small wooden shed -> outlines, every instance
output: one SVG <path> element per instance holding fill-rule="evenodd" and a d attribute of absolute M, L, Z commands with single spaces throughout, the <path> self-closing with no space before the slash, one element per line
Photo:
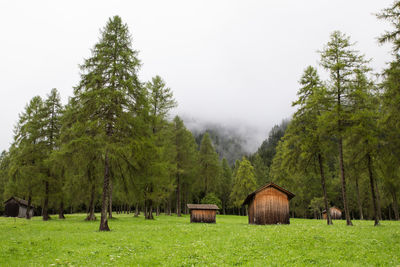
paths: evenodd
<path fill-rule="evenodd" d="M 193 223 L 197 222 L 204 223 L 216 223 L 216 214 L 217 210 L 219 210 L 218 206 L 213 204 L 187 204 L 187 206 L 190 211 L 190 222 Z"/>
<path fill-rule="evenodd" d="M 261 187 L 252 193 L 248 195 L 242 205 L 248 205 L 248 214 L 249 224 L 257 224 L 261 225 L 268 224 L 290 224 L 289 213 L 289 200 L 293 198 L 295 195 L 287 190 L 271 182 Z"/>
<path fill-rule="evenodd" d="M 331 219 L 340 219 L 342 218 L 342 214 L 341 210 L 336 207 L 332 206 L 329 210 L 330 211 Z M 326 210 L 325 211 L 324 209 L 322 213 L 323 219 L 327 219 L 327 215 Z"/>
<path fill-rule="evenodd" d="M 11 197 L 6 201 L 4 202 L 5 206 L 5 215 L 9 217 L 14 217 L 25 218 L 26 216 L 27 209 L 28 205 L 28 201 L 15 197 Z M 31 204 L 30 207 L 30 217 L 32 217 L 34 213 L 33 208 L 34 210 L 34 208 Z"/>

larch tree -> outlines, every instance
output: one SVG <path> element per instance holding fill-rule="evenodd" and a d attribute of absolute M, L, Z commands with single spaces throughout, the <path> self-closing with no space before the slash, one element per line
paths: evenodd
<path fill-rule="evenodd" d="M 255 176 L 254 169 L 250 162 L 244 156 L 241 161 L 235 176 L 235 180 L 230 197 L 231 201 L 234 206 L 239 208 L 239 210 L 248 194 L 252 192 L 257 189 L 257 184 Z"/>
<path fill-rule="evenodd" d="M 50 192 L 50 185 L 51 183 L 55 184 L 56 180 L 60 179 L 62 175 L 61 173 L 56 174 L 57 172 L 52 166 L 58 165 L 52 160 L 51 156 L 55 151 L 59 149 L 59 142 L 61 126 L 62 104 L 61 106 L 60 96 L 57 89 L 52 89 L 50 93 L 44 103 L 42 111 L 43 130 L 42 134 L 44 139 L 44 143 L 46 148 L 46 160 L 45 162 L 47 171 L 47 176 L 45 182 L 45 188 L 43 206 L 42 216 L 45 221 L 49 219 L 50 217 L 48 213 L 49 198 Z M 63 204 L 62 195 L 59 197 L 61 198 L 59 211 L 59 218 L 64 220 L 63 209 Z M 56 190 L 61 192 L 61 187 Z M 58 175 L 58 179 L 54 177 Z"/>
<path fill-rule="evenodd" d="M 225 157 L 222 160 L 222 166 L 221 183 L 219 192 L 220 200 L 221 198 L 222 210 L 223 214 L 226 214 L 226 210 L 227 210 L 230 197 L 230 195 L 232 187 L 232 171 Z"/>
<path fill-rule="evenodd" d="M 326 145 L 326 138 L 321 131 L 319 122 L 321 115 L 326 109 L 326 100 L 324 97 L 325 89 L 320 79 L 316 69 L 309 65 L 305 70 L 300 80 L 301 87 L 298 92 L 298 100 L 291 105 L 299 107 L 294 115 L 289 128 L 288 131 L 294 131 L 294 136 L 299 139 L 298 141 L 293 143 L 292 146 L 300 146 L 300 156 L 304 160 L 297 161 L 303 163 L 299 169 L 305 170 L 310 165 L 305 162 L 316 162 L 315 173 L 320 175 L 321 186 L 324 205 L 326 211 L 329 211 L 329 204 L 326 185 L 325 169 L 324 142 Z M 329 212 L 327 212 L 327 224 L 331 226 L 332 222 Z"/>
<path fill-rule="evenodd" d="M 101 38 L 92 50 L 92 55 L 80 66 L 81 70 L 81 80 L 74 90 L 74 97 L 81 107 L 80 119 L 85 123 L 88 131 L 92 131 L 101 141 L 104 158 L 104 174 L 102 200 L 101 217 L 99 231 L 109 231 L 107 215 L 107 211 L 109 200 L 109 190 L 111 175 L 111 161 L 116 143 L 120 142 L 121 131 L 125 129 L 124 125 L 127 121 L 126 119 L 127 114 L 134 116 L 134 108 L 137 107 L 137 96 L 141 86 L 137 77 L 137 73 L 140 63 L 137 57 L 137 51 L 132 49 L 132 39 L 129 32 L 127 24 L 124 24 L 119 16 L 115 16 L 109 19 L 106 25 L 101 32 Z"/>
<path fill-rule="evenodd" d="M 350 114 L 347 104 L 348 96 L 352 89 L 351 85 L 354 78 L 355 70 L 367 62 L 359 52 L 353 49 L 353 45 L 350 41 L 350 38 L 338 31 L 334 31 L 330 36 L 330 40 L 326 45 L 322 51 L 320 51 L 321 57 L 320 65 L 329 72 L 330 77 L 326 92 L 330 102 L 331 108 L 330 112 L 325 113 L 324 124 L 336 138 L 338 147 L 339 167 L 339 172 L 341 180 L 342 194 L 343 203 L 347 225 L 350 226 L 352 225 L 347 197 L 345 170 L 345 165 L 343 159 L 343 139 L 347 128 Z"/>
<path fill-rule="evenodd" d="M 218 187 L 220 174 L 220 164 L 218 156 L 214 148 L 209 135 L 207 131 L 203 137 L 200 145 L 199 158 L 199 174 L 201 178 L 200 183 L 201 192 L 200 193 L 200 198 L 202 198 L 209 193 L 213 192 Z"/>

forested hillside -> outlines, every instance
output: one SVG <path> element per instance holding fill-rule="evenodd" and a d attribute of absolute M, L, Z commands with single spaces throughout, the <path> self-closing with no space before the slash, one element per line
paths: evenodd
<path fill-rule="evenodd" d="M 138 72 L 142 63 L 128 28 L 119 16 L 111 17 L 101 31 L 99 41 L 92 47 L 90 56 L 82 61 L 80 68 L 80 80 L 73 89 L 73 94 L 66 105 L 62 105 L 58 89 L 49 90 L 48 96 L 34 96 L 20 114 L 14 130 L 14 140 L 9 149 L 0 154 L 0 194 L 2 202 L 14 195 L 24 199 L 35 207 L 35 213 L 48 221 L 53 213 L 62 219 L 65 212 L 87 212 L 86 220 L 100 220 L 99 231 L 109 231 L 108 221 L 115 212 L 132 212 L 137 217 L 141 212 L 148 221 L 163 212 L 169 215 L 187 213 L 186 203 L 206 203 L 219 205 L 221 213 L 247 214 L 242 204 L 247 195 L 266 183 L 272 181 L 288 189 L 297 196 L 290 201 L 292 217 L 320 218 L 322 211 L 334 206 L 343 210 L 347 225 L 352 225 L 352 219 L 374 219 L 377 226 L 382 219 L 399 219 L 400 169 L 400 26 L 399 18 L 400 4 L 398 0 L 393 6 L 382 11 L 377 18 L 391 22 L 395 28 L 381 35 L 379 42 L 393 44 L 393 59 L 378 76 L 369 58 L 357 49 L 351 37 L 336 30 L 318 52 L 319 62 L 314 66 L 304 66 L 304 72 L 299 79 L 297 96 L 292 105 L 297 109 L 292 117 L 273 127 L 268 136 L 255 153 L 249 153 L 248 143 L 245 137 L 218 126 L 191 132 L 179 116 L 170 119 L 171 110 L 178 105 L 166 80 L 157 75 L 147 82 L 139 79 Z M 321 71 L 328 74 L 326 79 L 322 79 Z M 100 219 L 94 213 L 101 211 Z M 327 224 L 332 223 L 328 215 Z"/>

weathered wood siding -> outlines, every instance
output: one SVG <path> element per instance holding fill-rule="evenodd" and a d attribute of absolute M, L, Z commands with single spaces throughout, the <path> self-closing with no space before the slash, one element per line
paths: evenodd
<path fill-rule="evenodd" d="M 272 187 L 269 187 L 257 193 L 249 205 L 249 224 L 290 224 L 289 213 L 289 200 L 286 194 Z"/>
<path fill-rule="evenodd" d="M 212 223 L 216 223 L 216 210 L 191 210 L 190 213 L 190 222 Z"/>

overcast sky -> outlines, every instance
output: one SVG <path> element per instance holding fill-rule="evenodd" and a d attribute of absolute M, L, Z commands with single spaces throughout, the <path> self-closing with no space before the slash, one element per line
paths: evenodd
<path fill-rule="evenodd" d="M 373 60 L 371 64 L 375 71 L 380 71 L 390 59 L 389 46 L 378 46 L 376 38 L 389 28 L 389 24 L 377 20 L 373 14 L 390 5 L 393 0 L 317 0 L 211 1 L 199 0 L 161 1 L 9 1 L 0 1 L 0 119 L 1 123 L 0 138 L 0 150 L 7 149 L 12 141 L 13 129 L 20 113 L 31 98 L 36 95 L 44 97 L 53 87 L 59 90 L 65 104 L 79 78 L 78 66 L 90 54 L 90 50 L 98 40 L 100 31 L 110 16 L 119 15 L 129 26 L 133 39 L 133 48 L 139 51 L 139 57 L 143 64 L 140 73 L 141 80 L 146 81 L 157 74 L 163 77 L 173 91 L 179 106 L 173 113 L 216 123 L 234 124 L 247 130 L 256 143 L 266 137 L 270 128 L 292 114 L 291 102 L 296 99 L 299 78 L 307 65 L 317 65 L 319 58 L 317 51 L 327 42 L 332 31 L 339 30 L 351 36 L 352 40 L 357 42 L 357 49 Z"/>

